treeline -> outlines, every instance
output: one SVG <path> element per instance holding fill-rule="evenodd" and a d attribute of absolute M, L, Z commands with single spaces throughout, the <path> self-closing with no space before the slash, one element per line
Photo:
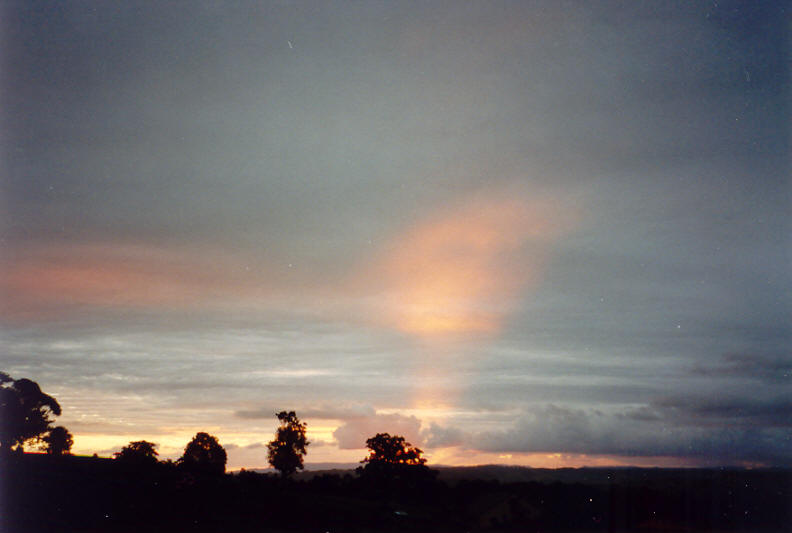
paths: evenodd
<path fill-rule="evenodd" d="M 342 475 L 319 474 L 308 480 L 296 480 L 292 474 L 301 469 L 310 442 L 306 438 L 307 425 L 292 411 L 277 412 L 278 426 L 273 440 L 267 445 L 268 459 L 279 475 L 250 472 L 225 473 L 227 454 L 216 438 L 205 432 L 197 433 L 177 460 L 159 460 L 156 444 L 143 440 L 130 442 L 111 458 L 70 456 L 70 438 L 55 446 L 61 433 L 51 417 L 61 414 L 59 404 L 28 379 L 15 380 L 0 372 L 0 532 L 62 531 L 66 532 L 199 531 L 215 532 L 352 531 L 547 531 L 713 531 L 786 531 L 792 523 L 792 476 L 790 470 L 677 470 L 637 483 L 633 480 L 576 482 L 535 482 L 505 483 L 469 479 L 447 484 L 437 479 L 437 472 L 428 468 L 420 450 L 400 436 L 381 432 L 365 441 L 368 453 L 354 473 Z M 23 454 L 23 447 L 39 446 L 46 454 Z M 608 474 L 605 479 L 616 480 L 621 476 Z"/>
<path fill-rule="evenodd" d="M 54 398 L 42 392 L 38 384 L 26 378 L 15 379 L 0 371 L 0 456 L 23 452 L 25 447 L 35 447 L 53 456 L 69 455 L 73 442 L 72 434 L 63 426 L 54 426 L 53 417 L 61 414 L 61 407 Z M 380 433 L 365 441 L 370 453 L 362 462 L 366 465 L 360 469 L 361 475 L 385 481 L 389 478 L 431 478 L 433 473 L 426 467 L 421 449 L 413 446 L 401 436 Z M 294 411 L 281 411 L 275 415 L 279 422 L 274 438 L 267 446 L 269 464 L 285 478 L 304 468 L 304 459 L 310 442 L 306 439 L 307 424 L 301 421 Z M 198 432 L 185 448 L 183 455 L 176 461 L 164 460 L 164 466 L 174 466 L 187 473 L 204 475 L 221 475 L 226 471 L 227 453 L 214 436 L 204 432 Z M 141 440 L 131 442 L 114 455 L 115 459 L 128 468 L 148 468 L 158 463 L 157 443 Z"/>

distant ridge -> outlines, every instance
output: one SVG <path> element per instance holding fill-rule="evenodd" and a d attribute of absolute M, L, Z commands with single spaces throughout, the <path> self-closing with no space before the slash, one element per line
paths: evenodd
<path fill-rule="evenodd" d="M 328 473 L 332 472 L 336 473 L 343 472 L 352 472 L 361 464 L 357 463 L 344 463 L 322 462 L 318 462 L 316 463 L 305 463 L 305 470 L 296 473 L 298 477 L 309 472 L 321 472 Z M 230 469 L 229 472 L 237 472 L 244 470 L 249 472 L 266 473 L 277 473 L 277 471 L 270 467 L 243 467 L 245 468 Z"/>
<path fill-rule="evenodd" d="M 664 485 L 674 479 L 700 480 L 709 479 L 726 470 L 741 471 L 747 469 L 738 467 L 702 468 L 675 468 L 616 466 L 611 467 L 549 468 L 537 468 L 526 466 L 490 464 L 492 465 L 461 466 L 427 465 L 432 469 L 437 471 L 440 480 L 453 485 L 462 481 L 493 481 L 501 483 L 566 483 L 592 485 L 605 485 L 616 484 L 635 485 L 649 482 L 659 485 Z M 296 474 L 294 479 L 309 480 L 319 475 L 354 475 L 358 463 L 313 463 L 305 465 L 305 470 Z M 269 468 L 246 468 L 247 471 L 276 474 L 276 470 Z M 785 470 L 775 468 L 753 470 Z"/>

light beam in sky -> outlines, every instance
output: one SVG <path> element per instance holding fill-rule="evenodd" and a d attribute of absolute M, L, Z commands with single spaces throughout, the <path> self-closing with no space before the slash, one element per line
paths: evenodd
<path fill-rule="evenodd" d="M 551 242 L 576 218 L 560 211 L 558 200 L 532 197 L 509 190 L 475 194 L 414 225 L 391 248 L 382 267 L 384 282 L 387 288 L 386 311 L 399 329 L 424 339 L 437 339 L 456 334 L 488 335 L 498 332 L 506 315 L 522 291 L 538 281 Z"/>
<path fill-rule="evenodd" d="M 397 328 L 413 336 L 417 342 L 413 373 L 415 387 L 413 405 L 418 408 L 443 409 L 451 408 L 464 387 L 464 383 L 445 383 L 447 376 L 459 374 L 452 372 L 455 357 L 454 342 L 463 338 L 466 343 L 484 342 L 498 332 L 523 293 L 539 281 L 553 241 L 569 230 L 579 217 L 578 210 L 546 194 L 531 194 L 523 187 L 514 186 L 507 189 L 475 193 L 415 224 L 392 246 L 381 267 L 387 292 L 385 314 Z"/>

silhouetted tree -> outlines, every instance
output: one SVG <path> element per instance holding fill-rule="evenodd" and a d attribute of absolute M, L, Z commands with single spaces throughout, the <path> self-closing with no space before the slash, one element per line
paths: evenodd
<path fill-rule="evenodd" d="M 157 463 L 158 452 L 156 450 L 157 444 L 142 440 L 140 441 L 134 441 L 123 447 L 120 452 L 114 453 L 115 459 L 126 463 L 138 465 L 152 465 Z"/>
<path fill-rule="evenodd" d="M 378 433 L 374 437 L 367 439 L 366 444 L 370 454 L 360 462 L 366 466 L 358 467 L 357 472 L 362 478 L 374 483 L 378 488 L 384 489 L 407 485 L 413 488 L 435 479 L 435 472 L 426 467 L 426 459 L 422 457 L 422 450 L 411 445 L 404 437 L 385 433 Z"/>
<path fill-rule="evenodd" d="M 0 452 L 6 452 L 15 449 L 21 450 L 26 442 L 39 440 L 50 431 L 52 422 L 51 416 L 57 416 L 61 415 L 61 409 L 57 401 L 52 397 L 42 392 L 37 383 L 25 378 L 14 380 L 7 373 L 0 372 Z"/>
<path fill-rule="evenodd" d="M 177 462 L 178 465 L 192 472 L 196 473 L 216 475 L 222 475 L 225 471 L 227 456 L 225 449 L 219 443 L 216 437 L 204 432 L 199 432 L 195 436 L 187 445 L 183 455 Z"/>
<path fill-rule="evenodd" d="M 307 424 L 300 422 L 294 411 L 283 411 L 276 414 L 281 426 L 277 429 L 275 439 L 268 444 L 268 459 L 271 466 L 279 471 L 284 478 L 289 476 L 299 469 L 304 469 L 303 458 L 307 453 L 306 448 L 310 443 L 306 439 L 306 432 Z"/>
<path fill-rule="evenodd" d="M 54 455 L 62 455 L 69 454 L 73 443 L 73 438 L 70 432 L 63 426 L 58 426 L 49 431 L 49 432 L 42 440 L 44 441 L 46 453 Z"/>
<path fill-rule="evenodd" d="M 426 459 L 421 456 L 423 452 L 418 448 L 412 446 L 404 437 L 395 435 L 393 436 L 387 433 L 379 433 L 373 437 L 366 440 L 366 446 L 370 451 L 369 456 L 364 459 L 361 463 L 405 464 L 403 465 L 425 465 Z"/>

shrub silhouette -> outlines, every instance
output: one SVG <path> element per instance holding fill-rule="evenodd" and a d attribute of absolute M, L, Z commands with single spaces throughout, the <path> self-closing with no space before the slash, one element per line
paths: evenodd
<path fill-rule="evenodd" d="M 52 416 L 58 416 L 62 413 L 60 406 L 54 398 L 42 392 L 37 383 L 25 378 L 15 380 L 5 373 L 0 371 L 0 452 L 7 452 L 15 449 L 21 451 L 26 443 L 37 442 L 51 430 Z"/>
<path fill-rule="evenodd" d="M 306 433 L 307 425 L 299 420 L 294 411 L 281 411 L 276 415 L 280 422 L 280 426 L 277 430 L 275 439 L 268 444 L 268 459 L 271 466 L 279 471 L 284 478 L 288 477 L 298 469 L 304 469 L 303 459 L 307 452 L 306 447 L 310 444 L 306 439 Z"/>
<path fill-rule="evenodd" d="M 187 470 L 194 473 L 212 475 L 221 475 L 225 472 L 225 468 L 227 460 L 227 454 L 225 450 L 219 443 L 216 437 L 204 432 L 199 432 L 195 436 L 187 445 L 181 458 L 177 460 L 177 464 Z"/>

